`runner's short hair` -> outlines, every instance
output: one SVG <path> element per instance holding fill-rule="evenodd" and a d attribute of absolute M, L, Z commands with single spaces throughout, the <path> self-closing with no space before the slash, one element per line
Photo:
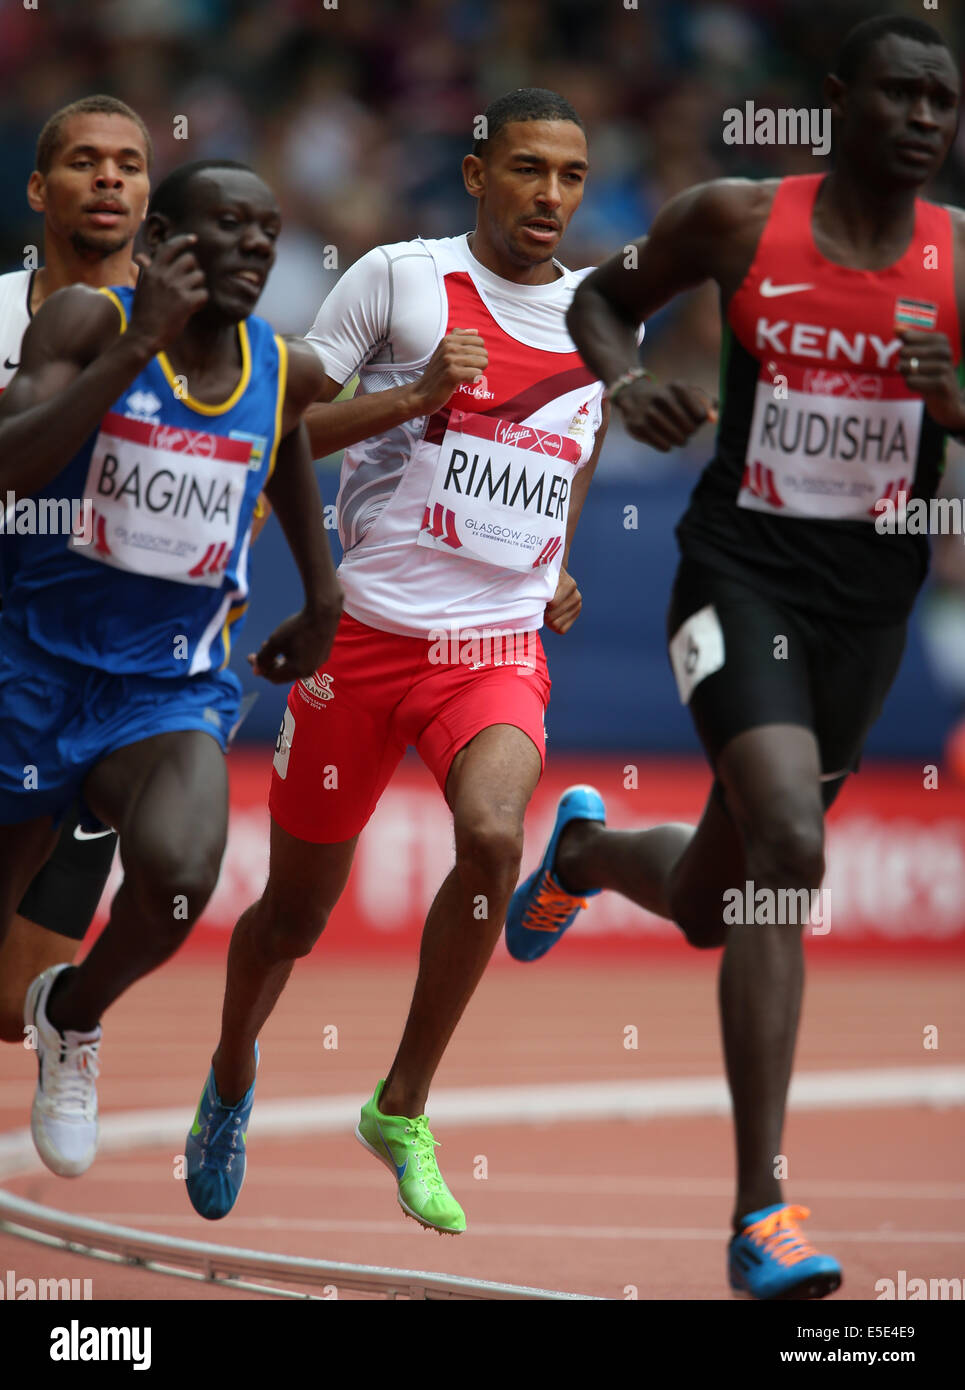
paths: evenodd
<path fill-rule="evenodd" d="M 66 121 L 77 115 L 94 114 L 118 115 L 126 118 L 138 127 L 143 138 L 148 169 L 153 162 L 153 145 L 144 121 L 130 106 L 115 97 L 104 94 L 97 94 L 77 100 L 61 108 L 52 114 L 43 127 L 38 138 L 36 153 L 36 169 L 42 174 L 47 174 L 63 142 Z"/>
<path fill-rule="evenodd" d="M 936 28 L 921 19 L 905 16 L 878 16 L 858 24 L 849 31 L 842 43 L 834 73 L 843 82 L 849 83 L 855 79 L 873 47 L 883 38 L 890 35 L 911 39 L 924 45 L 948 47 L 946 41 Z"/>
<path fill-rule="evenodd" d="M 585 132 L 584 124 L 575 109 L 567 99 L 557 92 L 540 88 L 520 88 L 498 98 L 489 105 L 484 113 L 486 136 L 475 138 L 472 149 L 473 155 L 483 157 L 495 138 L 505 125 L 513 122 L 532 121 L 571 121 Z"/>
<path fill-rule="evenodd" d="M 171 171 L 157 186 L 151 194 L 147 214 L 160 214 L 176 224 L 182 222 L 187 214 L 189 187 L 194 178 L 208 172 L 223 169 L 240 170 L 257 176 L 249 165 L 229 159 L 204 159 L 181 164 Z"/>

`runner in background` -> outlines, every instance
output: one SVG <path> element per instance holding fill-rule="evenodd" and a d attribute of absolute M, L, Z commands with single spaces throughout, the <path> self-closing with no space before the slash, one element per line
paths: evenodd
<path fill-rule="evenodd" d="M 96 94 L 61 108 L 48 119 L 38 137 L 35 169 L 26 188 L 30 208 L 43 215 L 43 265 L 0 275 L 0 391 L 8 386 L 20 365 L 20 344 L 34 314 L 55 291 L 77 283 L 95 288 L 135 284 L 137 272 L 131 248 L 147 207 L 152 146 L 142 119 L 124 103 L 110 96 Z M 51 966 L 71 962 L 93 918 L 109 875 L 117 836 L 109 827 L 81 826 L 75 806 L 67 814 L 53 852 L 27 889 L 0 950 L 0 1040 L 23 1043 L 23 1001 L 31 980 Z"/>

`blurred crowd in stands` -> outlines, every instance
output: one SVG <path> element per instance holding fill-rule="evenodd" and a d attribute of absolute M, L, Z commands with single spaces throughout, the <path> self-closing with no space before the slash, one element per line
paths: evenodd
<path fill-rule="evenodd" d="M 42 0 L 32 9 L 17 0 L 0 0 L 0 269 L 16 268 L 39 228 L 23 197 L 38 131 L 53 109 L 81 95 L 104 90 L 127 101 L 144 117 L 156 144 L 155 179 L 183 160 L 219 155 L 249 162 L 274 186 L 286 218 L 279 258 L 259 310 L 282 331 L 304 333 L 338 274 L 375 243 L 468 230 L 474 218 L 458 169 L 470 145 L 474 119 L 493 98 L 517 86 L 551 87 L 569 97 L 587 125 L 591 166 L 584 201 L 564 245 L 564 258 L 572 267 L 595 263 L 643 232 L 667 197 L 695 182 L 721 175 L 764 176 L 816 171 L 828 164 L 805 148 L 725 145 L 723 112 L 751 99 L 758 108 L 823 107 L 821 83 L 852 23 L 889 10 L 887 0 L 83 0 Z M 658 374 L 716 388 L 719 325 L 714 292 L 706 286 L 664 310 L 647 330 L 646 361 Z M 940 29 L 957 55 L 965 55 L 965 5 L 943 4 L 927 11 L 915 0 L 895 0 L 892 10 L 926 19 Z M 965 204 L 965 125 L 933 197 Z M 947 547 L 939 567 L 965 635 L 965 546 L 960 557 Z M 640 469 L 640 448 L 614 430 L 602 464 L 602 476 Z M 710 434 L 704 430 L 682 460 L 649 455 L 648 468 L 695 467 L 707 458 Z M 965 699 L 965 651 L 960 684 Z"/>

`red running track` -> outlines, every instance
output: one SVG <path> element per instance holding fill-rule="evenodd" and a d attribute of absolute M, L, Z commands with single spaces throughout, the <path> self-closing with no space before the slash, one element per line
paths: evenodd
<path fill-rule="evenodd" d="M 468 1212 L 468 1233 L 441 1239 L 402 1217 L 388 1173 L 346 1132 L 312 1137 L 258 1137 L 257 1102 L 249 1138 L 249 1173 L 237 1208 L 222 1224 L 204 1223 L 190 1208 L 170 1152 L 147 1149 L 101 1157 L 81 1180 L 63 1181 L 45 1172 L 12 1178 L 6 1189 L 47 1206 L 171 1235 L 323 1259 L 422 1269 L 625 1299 L 718 1299 L 728 1297 L 723 1268 L 734 1169 L 729 1120 L 705 1115 L 627 1121 L 435 1127 L 443 1173 Z M 696 955 L 690 964 L 508 966 L 491 970 L 469 1008 L 436 1081 L 436 1089 L 721 1076 L 713 957 Z M 805 1111 L 790 1115 L 786 1136 L 789 1199 L 813 1208 L 807 1234 L 842 1260 L 846 1279 L 838 1299 L 873 1299 L 882 1277 L 962 1278 L 965 1270 L 965 1109 L 912 1106 Z M 415 967 L 326 964 L 322 950 L 299 969 L 264 1034 L 258 1100 L 352 1094 L 365 1100 L 391 1060 L 407 1007 Z M 798 1072 L 963 1065 L 962 966 L 905 963 L 820 966 L 810 972 L 797 1065 Z M 100 1091 L 102 1114 L 177 1106 L 191 1119 L 217 1033 L 224 974 L 218 962 L 176 961 L 134 989 L 106 1018 Z M 0 1268 L 21 1276 L 92 1278 L 94 1298 L 162 1299 L 256 1297 L 86 1260 L 0 1235 Z M 0 1049 L 0 1131 L 28 1124 L 34 1056 L 20 1047 Z M 938 1049 L 924 1048 L 925 1028 L 937 1027 Z M 628 1025 L 638 1028 L 638 1049 L 624 1047 Z M 329 1024 L 338 1028 L 337 1050 L 323 1044 Z"/>

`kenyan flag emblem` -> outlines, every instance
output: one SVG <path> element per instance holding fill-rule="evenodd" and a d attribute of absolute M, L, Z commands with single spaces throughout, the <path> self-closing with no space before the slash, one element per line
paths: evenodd
<path fill-rule="evenodd" d="M 925 330 L 934 329 L 937 323 L 938 315 L 938 306 L 929 302 L 903 298 L 897 298 L 895 308 L 895 327 L 901 327 Z"/>

